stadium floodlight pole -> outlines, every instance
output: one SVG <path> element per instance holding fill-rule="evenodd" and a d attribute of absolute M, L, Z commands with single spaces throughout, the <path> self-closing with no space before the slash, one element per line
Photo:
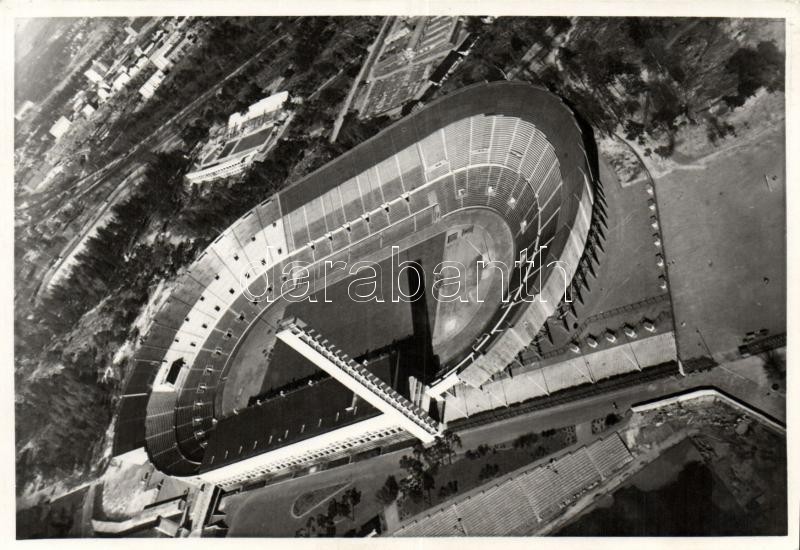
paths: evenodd
<path fill-rule="evenodd" d="M 709 358 L 713 358 L 712 354 L 708 345 L 702 333 L 699 328 L 700 327 L 696 327 L 696 331 L 699 336 L 703 346 L 704 346 L 707 354 L 708 354 Z"/>
<path fill-rule="evenodd" d="M 623 329 L 623 334 L 624 334 L 629 347 L 636 363 L 637 369 L 642 372 L 642 367 L 639 361 L 634 349 L 632 345 L 631 339 L 625 331 Z"/>
<path fill-rule="evenodd" d="M 585 354 L 580 354 L 583 359 L 588 373 L 591 381 L 593 384 L 597 382 L 596 381 L 592 372 L 587 358 L 586 358 Z"/>

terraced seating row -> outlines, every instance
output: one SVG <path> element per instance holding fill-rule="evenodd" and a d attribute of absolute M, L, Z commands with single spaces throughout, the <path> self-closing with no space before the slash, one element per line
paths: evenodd
<path fill-rule="evenodd" d="M 619 436 L 614 434 L 548 463 L 531 468 L 518 470 L 462 495 L 457 496 L 433 510 L 425 512 L 405 522 L 391 536 L 446 536 L 450 535 L 493 536 L 528 535 L 534 533 L 543 522 L 556 516 L 565 507 L 612 473 L 631 461 L 632 457 Z"/>

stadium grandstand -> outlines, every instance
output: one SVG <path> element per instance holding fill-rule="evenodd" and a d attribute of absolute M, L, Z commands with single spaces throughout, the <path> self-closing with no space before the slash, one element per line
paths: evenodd
<path fill-rule="evenodd" d="M 282 108 L 290 95 L 284 91 L 262 99 L 249 107 L 244 113 L 234 113 L 230 115 L 227 126 L 221 139 L 212 141 L 207 148 L 213 149 L 201 152 L 201 157 L 192 171 L 186 174 L 187 181 L 194 184 L 211 181 L 240 174 L 275 144 L 279 133 L 277 127 L 285 117 L 281 118 Z"/>
<path fill-rule="evenodd" d="M 438 99 L 253 208 L 220 235 L 181 276 L 140 343 L 119 412 L 115 434 L 115 456 L 144 446 L 153 465 L 170 475 L 198 477 L 226 488 L 263 476 L 334 459 L 413 437 L 429 442 L 443 427 L 441 407 L 458 388 L 479 388 L 501 372 L 535 339 L 548 318 L 559 312 L 575 275 L 587 268 L 587 248 L 602 220 L 597 208 L 602 202 L 590 135 L 582 131 L 572 112 L 556 95 L 522 82 L 498 82 L 471 86 Z M 439 305 L 425 283 L 436 278 L 426 254 L 457 233 L 459 242 L 481 233 L 485 246 L 468 242 L 480 258 L 512 259 L 508 277 L 483 274 L 478 280 L 499 281 L 503 298 L 470 305 L 470 322 L 448 334 L 448 352 L 440 357 L 430 343 Z M 348 281 L 345 271 L 330 275 L 326 265 L 388 262 L 394 245 L 423 266 L 416 285 L 409 274 L 408 288 L 422 288 L 422 307 L 394 307 L 406 321 L 380 321 L 390 314 L 348 310 L 350 303 L 288 303 L 287 295 L 307 281 L 325 281 L 324 291 Z M 415 343 L 417 371 L 405 366 L 395 348 L 410 340 Z M 255 357 L 266 358 L 264 371 L 250 378 L 239 375 L 251 368 Z M 386 303 L 359 304 L 363 308 L 387 308 Z"/>
<path fill-rule="evenodd" d="M 581 448 L 545 463 L 525 467 L 456 497 L 405 521 L 389 535 L 397 537 L 426 536 L 516 536 L 533 534 L 557 516 L 568 506 L 587 492 L 605 482 L 617 471 L 634 459 L 618 434 L 615 433 Z"/>

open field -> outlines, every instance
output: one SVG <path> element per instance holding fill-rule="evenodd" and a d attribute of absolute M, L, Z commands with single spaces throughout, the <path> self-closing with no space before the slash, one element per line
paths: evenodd
<path fill-rule="evenodd" d="M 677 170 L 658 179 L 656 183 L 678 333 L 679 353 L 685 359 L 707 354 L 706 345 L 716 359 L 725 358 L 738 346 L 747 332 L 767 328 L 772 334 L 786 331 L 786 307 L 785 131 L 782 123 L 750 142 L 711 157 L 699 165 Z"/>

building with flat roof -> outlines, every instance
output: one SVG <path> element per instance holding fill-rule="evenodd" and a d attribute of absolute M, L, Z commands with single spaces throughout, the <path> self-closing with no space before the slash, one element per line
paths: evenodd
<path fill-rule="evenodd" d="M 166 75 L 162 70 L 158 70 L 140 87 L 139 92 L 142 97 L 146 100 L 152 97 L 163 82 Z"/>
<path fill-rule="evenodd" d="M 111 87 L 114 92 L 117 92 L 123 89 L 131 80 L 131 76 L 126 72 L 120 72 L 117 77 L 113 81 Z"/>
<path fill-rule="evenodd" d="M 84 73 L 84 74 L 90 82 L 95 83 L 95 84 L 103 81 L 109 70 L 107 66 L 100 62 L 94 60 L 91 65 Z"/>
<path fill-rule="evenodd" d="M 69 129 L 71 125 L 71 121 L 62 115 L 53 125 L 50 129 L 49 132 L 56 140 L 60 139 Z"/>
<path fill-rule="evenodd" d="M 233 113 L 229 118 L 224 139 L 216 142 L 217 148 L 209 153 L 205 153 L 192 171 L 186 175 L 188 182 L 196 184 L 234 176 L 243 173 L 261 155 L 274 145 L 279 129 L 277 128 L 281 109 L 289 97 L 288 92 L 281 92 L 263 99 L 252 105 L 243 113 Z"/>
<path fill-rule="evenodd" d="M 88 103 L 86 103 L 83 107 L 81 111 L 81 112 L 87 119 L 91 117 L 94 112 L 97 111 L 95 107 Z"/>

